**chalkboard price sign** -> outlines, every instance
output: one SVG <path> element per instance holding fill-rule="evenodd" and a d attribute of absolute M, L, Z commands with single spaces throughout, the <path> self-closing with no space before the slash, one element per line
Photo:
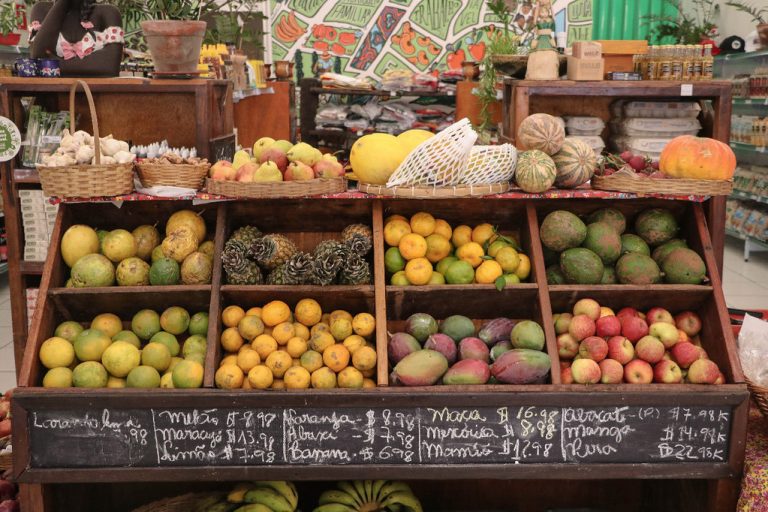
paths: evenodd
<path fill-rule="evenodd" d="M 32 468 L 99 467 L 249 466 L 270 465 L 448 465 L 457 464 L 598 463 L 727 462 L 732 410 L 728 407 L 676 407 L 640 406 L 566 407 L 515 406 L 511 407 L 302 408 L 135 409 L 49 410 L 28 413 Z"/>

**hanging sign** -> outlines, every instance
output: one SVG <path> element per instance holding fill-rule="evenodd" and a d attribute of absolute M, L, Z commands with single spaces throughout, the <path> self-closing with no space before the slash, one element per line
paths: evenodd
<path fill-rule="evenodd" d="M 0 162 L 4 162 L 13 159 L 17 154 L 21 146 L 21 136 L 17 127 L 10 119 L 0 116 Z"/>

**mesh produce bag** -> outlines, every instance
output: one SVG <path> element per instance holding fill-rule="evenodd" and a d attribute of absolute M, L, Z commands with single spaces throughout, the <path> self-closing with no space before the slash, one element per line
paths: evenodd
<path fill-rule="evenodd" d="M 472 147 L 464 175 L 459 183 L 474 185 L 509 182 L 513 179 L 517 158 L 517 150 L 512 144 L 503 144 L 492 146 L 476 146 Z"/>
<path fill-rule="evenodd" d="M 387 187 L 406 186 L 447 186 L 461 184 L 465 173 L 471 150 L 478 136 L 471 126 L 469 120 L 465 118 L 455 123 L 431 138 L 423 142 L 410 153 L 394 172 L 387 183 Z"/>

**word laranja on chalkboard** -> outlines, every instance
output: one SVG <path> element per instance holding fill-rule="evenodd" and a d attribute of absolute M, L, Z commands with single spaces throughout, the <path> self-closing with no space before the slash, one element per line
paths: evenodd
<path fill-rule="evenodd" d="M 28 413 L 32 468 L 103 467 L 246 466 L 255 465 L 397 465 L 474 464 L 726 462 L 732 413 L 729 407 L 669 407 L 647 406 L 560 407 L 518 406 L 510 407 L 302 408 L 135 409 L 49 410 Z"/>

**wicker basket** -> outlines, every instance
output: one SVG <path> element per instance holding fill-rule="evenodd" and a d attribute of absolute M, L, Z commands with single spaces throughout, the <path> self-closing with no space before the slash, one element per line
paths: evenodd
<path fill-rule="evenodd" d="M 99 127 L 93 97 L 87 84 L 83 81 L 77 79 L 70 88 L 70 130 L 75 131 L 75 98 L 77 87 L 82 86 L 86 95 L 92 121 L 94 142 L 95 164 L 86 164 L 56 167 L 37 165 L 44 195 L 62 197 L 94 197 L 124 195 L 133 191 L 133 163 L 104 165 L 100 163 L 101 157 L 99 133 Z"/>
<path fill-rule="evenodd" d="M 449 187 L 417 187 L 419 186 L 388 187 L 381 185 L 366 184 L 362 182 L 358 184 L 358 189 L 362 192 L 374 195 L 396 197 L 427 199 L 434 199 L 458 197 L 476 197 L 504 193 L 509 189 L 509 183 L 502 183 L 478 185 L 460 185 Z"/>
<path fill-rule="evenodd" d="M 758 385 L 752 382 L 748 379 L 745 379 L 748 388 L 751 394 L 754 401 L 763 415 L 763 416 L 768 418 L 768 388 Z"/>
<path fill-rule="evenodd" d="M 591 188 L 598 190 L 604 190 L 635 193 L 641 194 L 648 193 L 656 193 L 674 195 L 687 195 L 714 196 L 730 195 L 733 187 L 733 180 L 702 180 L 669 178 L 661 179 L 642 177 L 632 171 L 622 169 L 609 176 L 593 176 L 591 180 Z"/>
<path fill-rule="evenodd" d="M 144 187 L 165 186 L 171 186 L 198 190 L 202 188 L 206 176 L 210 167 L 210 163 L 192 164 L 169 164 L 147 163 L 138 163 L 136 166 L 139 177 Z"/>
<path fill-rule="evenodd" d="M 347 191 L 346 178 L 341 177 L 330 179 L 319 179 L 300 181 L 268 182 L 242 182 L 206 179 L 206 187 L 208 193 L 230 197 L 255 198 L 270 198 L 299 197 L 338 193 Z"/>
<path fill-rule="evenodd" d="M 135 509 L 131 512 L 191 512 L 195 511 L 202 500 L 209 498 L 223 498 L 223 493 L 207 492 L 201 492 L 199 493 L 191 493 L 163 499 L 152 502 Z"/>

